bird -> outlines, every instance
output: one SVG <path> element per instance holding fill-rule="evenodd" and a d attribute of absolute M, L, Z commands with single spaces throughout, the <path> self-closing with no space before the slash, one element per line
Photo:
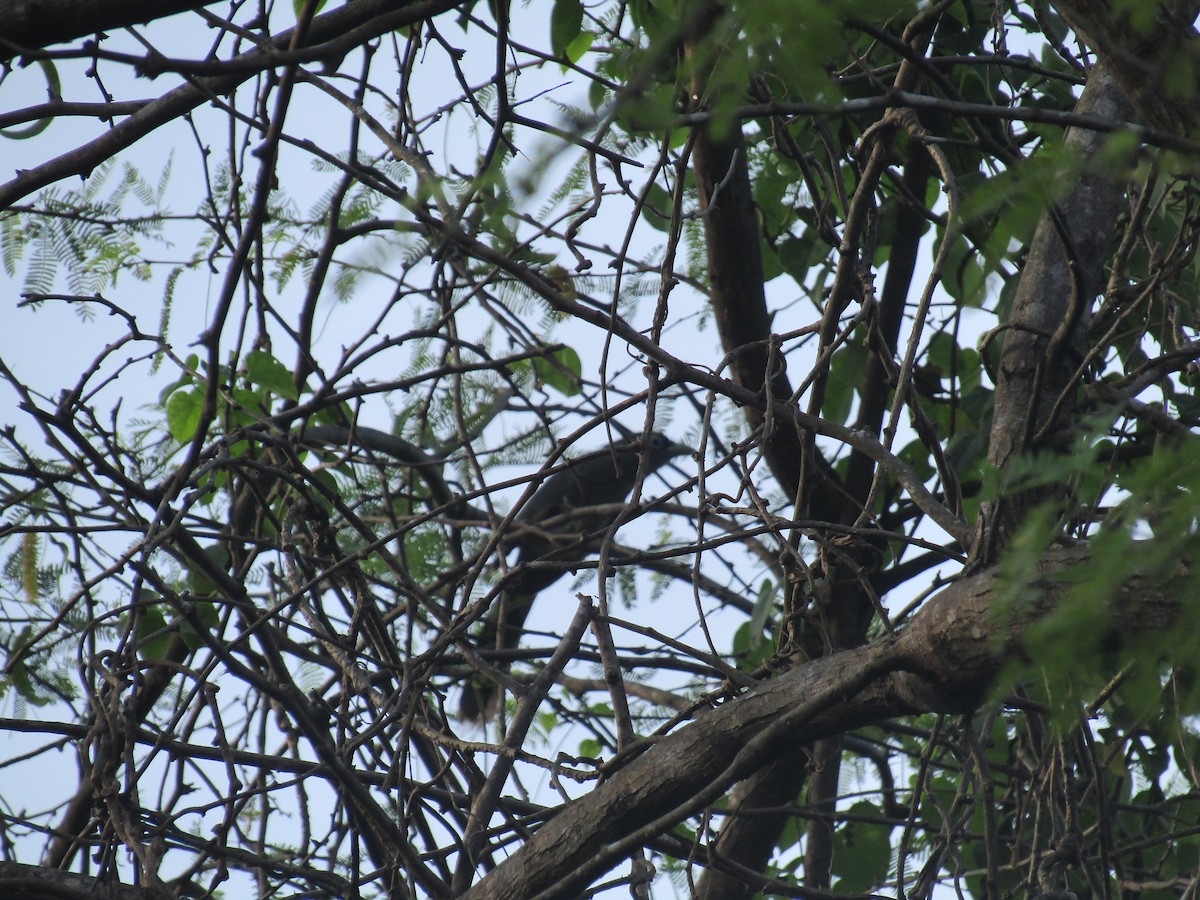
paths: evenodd
<path fill-rule="evenodd" d="M 623 440 L 570 461 L 566 468 L 549 477 L 536 491 L 514 519 L 513 538 L 505 543 L 519 549 L 514 574 L 499 601 L 486 617 L 478 645 L 483 650 L 511 650 L 518 645 L 524 624 L 536 595 L 562 577 L 569 566 L 528 566 L 532 561 L 577 558 L 582 538 L 585 551 L 615 522 L 636 481 L 642 458 L 646 476 L 679 456 L 692 453 L 692 448 L 671 441 L 663 433 L 655 432 L 648 437 Z M 459 710 L 460 719 L 471 723 L 490 720 L 498 711 L 502 697 L 496 683 L 476 677 L 463 690 Z"/>

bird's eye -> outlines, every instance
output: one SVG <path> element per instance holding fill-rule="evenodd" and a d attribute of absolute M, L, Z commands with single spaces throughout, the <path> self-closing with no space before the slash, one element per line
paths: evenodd
<path fill-rule="evenodd" d="M 656 432 L 652 434 L 650 441 L 650 448 L 653 450 L 659 450 L 665 448 L 667 445 L 667 440 L 665 435 Z"/>

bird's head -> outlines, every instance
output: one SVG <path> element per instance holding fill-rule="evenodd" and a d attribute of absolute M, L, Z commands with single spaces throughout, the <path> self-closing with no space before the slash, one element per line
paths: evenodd
<path fill-rule="evenodd" d="M 650 435 L 645 447 L 648 457 L 648 462 L 653 469 L 665 464 L 675 457 L 692 454 L 693 448 L 671 441 L 667 436 L 660 432 L 655 432 Z"/>

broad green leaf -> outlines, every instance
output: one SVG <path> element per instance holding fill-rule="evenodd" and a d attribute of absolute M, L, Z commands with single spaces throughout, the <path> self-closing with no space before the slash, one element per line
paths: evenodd
<path fill-rule="evenodd" d="M 536 379 L 567 397 L 577 396 L 580 392 L 582 366 L 580 358 L 575 350 L 569 347 L 564 347 L 551 354 L 550 358 L 540 357 L 531 360 Z"/>
<path fill-rule="evenodd" d="M 581 31 L 576 37 L 569 42 L 565 49 L 565 56 L 572 63 L 578 63 L 581 58 L 590 50 L 595 38 L 593 33 L 585 31 Z"/>
<path fill-rule="evenodd" d="M 765 578 L 760 586 L 750 620 L 750 637 L 751 649 L 756 649 L 763 640 L 763 630 L 775 606 L 777 591 L 774 583 L 771 579 Z"/>
<path fill-rule="evenodd" d="M 603 752 L 601 744 L 595 739 L 591 738 L 587 738 L 579 742 L 578 752 L 578 756 L 585 759 L 599 759 Z"/>
<path fill-rule="evenodd" d="M 181 443 L 187 443 L 193 439 L 200 422 L 204 403 L 203 394 L 197 390 L 180 390 L 173 393 L 167 400 L 166 411 L 168 428 L 172 436 Z"/>
<path fill-rule="evenodd" d="M 295 385 L 292 373 L 283 363 L 265 351 L 255 350 L 248 354 L 245 360 L 247 375 L 253 384 L 269 389 L 277 395 L 292 400 L 298 399 L 299 393 Z"/>
<path fill-rule="evenodd" d="M 192 594 L 201 597 L 213 596 L 216 592 L 216 584 L 207 573 L 206 568 L 198 563 L 188 562 L 188 587 Z M 215 543 L 205 547 L 204 552 L 215 568 L 224 571 L 228 569 L 230 564 L 229 550 L 224 543 Z"/>
<path fill-rule="evenodd" d="M 776 252 L 782 268 L 798 282 L 803 283 L 815 262 L 819 259 L 821 253 L 815 229 L 807 228 L 797 237 L 785 238 L 777 243 Z"/>
<path fill-rule="evenodd" d="M 179 623 L 179 633 L 187 647 L 192 650 L 197 650 L 206 646 L 207 642 L 188 617 Z M 216 627 L 220 621 L 218 604 L 207 600 L 196 600 L 195 609 L 201 622 L 210 627 Z"/>
<path fill-rule="evenodd" d="M 851 819 L 835 832 L 833 872 L 837 879 L 835 885 L 840 894 L 857 894 L 864 893 L 885 881 L 890 867 L 891 851 L 888 828 L 882 827 L 883 812 L 873 804 L 861 800 L 846 811 Z"/>
<path fill-rule="evenodd" d="M 774 642 L 761 640 L 761 632 L 752 628 L 751 623 L 747 621 L 742 623 L 735 631 L 732 642 L 732 653 L 739 667 L 744 671 L 755 671 L 774 651 Z"/>
<path fill-rule="evenodd" d="M 643 220 L 657 230 L 665 232 L 669 231 L 674 207 L 674 201 L 670 193 L 659 184 L 653 183 L 646 195 L 646 201 L 642 209 Z"/>
<path fill-rule="evenodd" d="M 558 57 L 568 56 L 568 48 L 580 35 L 583 17 L 583 6 L 580 0 L 555 0 L 550 19 L 550 36 L 552 53 Z"/>
<path fill-rule="evenodd" d="M 839 422 L 846 421 L 850 414 L 856 389 L 861 385 L 867 362 L 867 350 L 863 344 L 852 337 L 834 353 L 831 363 L 826 395 L 821 414 L 830 420 Z"/>
<path fill-rule="evenodd" d="M 295 15 L 298 21 L 304 16 L 309 0 L 293 0 L 293 7 Z M 311 15 L 314 16 L 320 12 L 325 5 L 326 0 L 316 0 Z"/>
<path fill-rule="evenodd" d="M 141 612 L 137 621 L 138 652 L 142 659 L 151 660 L 161 660 L 166 656 L 170 643 L 171 635 L 167 629 L 167 622 L 162 610 L 161 599 L 157 594 L 144 593 L 140 600 Z"/>

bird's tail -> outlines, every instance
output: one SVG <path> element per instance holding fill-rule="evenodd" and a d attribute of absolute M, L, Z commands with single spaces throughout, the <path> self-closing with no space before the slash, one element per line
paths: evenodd
<path fill-rule="evenodd" d="M 482 676 L 475 676 L 466 683 L 459 704 L 459 719 L 471 723 L 483 723 L 491 720 L 498 714 L 502 693 L 496 683 L 484 680 Z"/>
<path fill-rule="evenodd" d="M 513 650 L 518 646 L 524 625 L 535 595 L 522 586 L 522 590 L 509 590 L 484 620 L 484 626 L 477 645 L 481 651 L 502 650 Z M 459 706 L 459 717 L 462 721 L 477 723 L 490 721 L 498 714 L 503 698 L 503 692 L 495 681 L 482 674 L 477 674 L 469 679 L 464 687 Z M 509 662 L 504 659 L 499 659 L 494 662 L 497 668 L 507 672 Z"/>

